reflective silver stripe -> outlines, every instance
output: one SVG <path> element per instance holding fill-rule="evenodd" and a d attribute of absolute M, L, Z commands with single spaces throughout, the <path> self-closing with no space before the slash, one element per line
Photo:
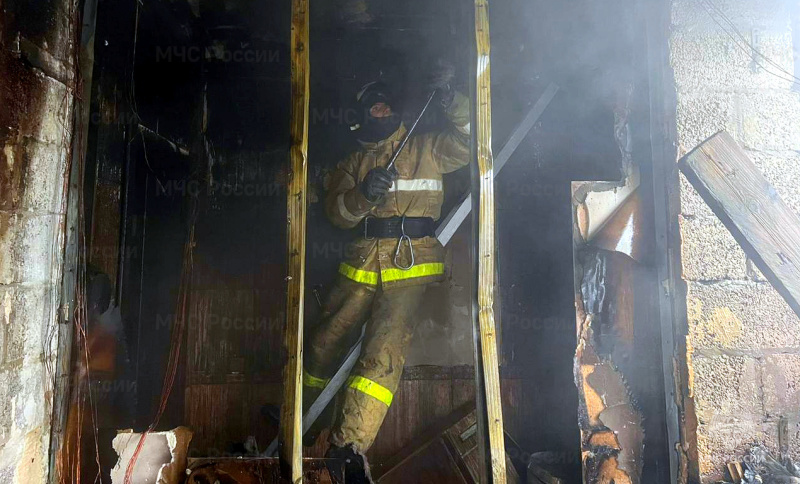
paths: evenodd
<path fill-rule="evenodd" d="M 338 209 L 341 216 L 347 221 L 357 223 L 361 221 L 362 217 L 357 216 L 351 213 L 347 208 L 345 204 L 344 199 L 345 193 L 340 193 L 337 198 Z"/>
<path fill-rule="evenodd" d="M 401 191 L 442 191 L 442 187 L 443 185 L 441 180 L 431 179 L 417 179 L 411 180 L 397 179 L 389 190 L 390 192 Z"/>
<path fill-rule="evenodd" d="M 465 124 L 467 125 L 461 126 L 456 126 L 456 128 L 460 131 L 465 134 L 470 134 L 470 123 Z"/>

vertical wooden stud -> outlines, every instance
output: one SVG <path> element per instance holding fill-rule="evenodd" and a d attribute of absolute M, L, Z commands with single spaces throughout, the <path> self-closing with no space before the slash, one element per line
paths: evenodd
<path fill-rule="evenodd" d="M 476 357 L 481 359 L 475 363 L 482 369 L 476 372 L 482 401 L 477 407 L 484 410 L 486 415 L 482 427 L 488 438 L 488 449 L 484 452 L 489 478 L 493 484 L 506 484 L 506 465 L 497 343 L 497 334 L 494 317 L 495 232 L 494 182 L 491 128 L 490 43 L 488 1 L 476 0 L 474 7 L 476 57 L 474 86 L 475 154 L 477 161 L 477 184 L 478 197 L 477 226 L 477 302 L 475 306 L 477 313 Z"/>
<path fill-rule="evenodd" d="M 290 127 L 291 144 L 290 151 L 290 168 L 287 185 L 287 236 L 288 264 L 285 339 L 287 358 L 284 375 L 283 404 L 281 410 L 281 446 L 280 457 L 284 476 L 296 484 L 302 483 L 302 395 L 303 331 L 306 236 L 306 203 L 309 97 L 309 17 L 308 0 L 292 0 L 291 31 L 291 87 L 292 101 Z"/>

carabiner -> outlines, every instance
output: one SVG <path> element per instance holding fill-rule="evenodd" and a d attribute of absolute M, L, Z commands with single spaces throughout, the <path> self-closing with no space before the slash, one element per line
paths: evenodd
<path fill-rule="evenodd" d="M 406 234 L 404 230 L 405 215 L 403 215 L 401 219 L 401 235 L 398 241 L 393 261 L 395 266 L 402 270 L 407 271 L 414 267 L 415 263 L 415 259 L 414 255 L 412 239 L 408 236 Z M 411 260 L 410 265 L 406 266 L 401 265 L 399 262 L 400 251 L 404 240 L 407 242 L 409 249 Z"/>

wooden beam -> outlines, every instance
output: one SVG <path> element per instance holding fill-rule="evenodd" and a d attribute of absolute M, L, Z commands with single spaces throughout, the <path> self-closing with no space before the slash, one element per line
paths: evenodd
<path fill-rule="evenodd" d="M 675 168 L 677 137 L 674 105 L 669 93 L 674 91 L 674 75 L 672 70 L 670 45 L 663 41 L 671 35 L 671 8 L 668 2 L 648 3 L 639 1 L 636 5 L 645 35 L 647 56 L 646 61 L 649 119 L 640 121 L 644 128 L 646 122 L 652 171 L 649 177 L 652 200 L 655 247 L 653 262 L 657 284 L 657 313 L 660 332 L 661 354 L 665 410 L 666 442 L 660 443 L 669 455 L 669 477 L 666 482 L 684 484 L 690 481 L 699 481 L 699 466 L 688 457 L 696 446 L 696 440 L 687 431 L 694 412 L 687 407 L 689 373 L 687 365 L 686 338 L 683 329 L 686 323 L 685 299 L 681 282 L 679 218 L 679 175 Z M 641 146 L 647 146 L 646 139 Z"/>
<path fill-rule="evenodd" d="M 291 33 L 291 85 L 292 101 L 290 133 L 291 139 L 289 177 L 287 187 L 287 237 L 288 265 L 285 340 L 287 359 L 284 372 L 283 405 L 281 411 L 281 437 L 282 445 L 280 455 L 281 465 L 285 478 L 296 484 L 302 483 L 302 399 L 303 329 L 306 237 L 306 208 L 308 126 L 309 104 L 309 19 L 308 0 L 292 0 Z"/>
<path fill-rule="evenodd" d="M 705 141 L 682 159 L 680 165 L 682 171 L 695 188 L 770 282 L 784 298 L 792 309 L 800 316 L 800 218 L 779 197 L 774 189 L 735 141 L 727 132 L 722 131 Z"/>
<path fill-rule="evenodd" d="M 488 2 L 484 0 L 475 0 L 474 7 L 475 35 L 475 67 L 473 116 L 474 138 L 474 153 L 477 163 L 473 170 L 473 196 L 477 203 L 477 210 L 473 210 L 473 222 L 477 232 L 477 244 L 476 263 L 477 275 L 473 317 L 476 349 L 476 374 L 479 441 L 484 468 L 480 481 L 506 484 L 506 465 L 496 330 L 493 305 L 495 266 L 495 227 L 494 176 L 491 129 L 490 43 Z"/>

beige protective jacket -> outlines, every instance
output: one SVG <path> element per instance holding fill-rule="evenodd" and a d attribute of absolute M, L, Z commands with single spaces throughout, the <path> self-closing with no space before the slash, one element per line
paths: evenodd
<path fill-rule="evenodd" d="M 380 166 L 385 167 L 407 132 L 403 125 L 388 138 L 377 143 L 362 143 L 362 149 L 350 155 L 338 165 L 326 184 L 327 195 L 325 202 L 327 215 L 336 226 L 348 229 L 357 226 L 366 215 L 381 218 L 399 216 L 440 218 L 443 199 L 442 174 L 454 171 L 469 164 L 469 101 L 463 94 L 457 92 L 450 106 L 445 112 L 452 126 L 441 132 L 412 136 L 396 161 L 395 166 L 399 176 L 381 205 L 375 206 L 364 197 L 358 186 L 371 169 Z M 398 239 L 384 239 L 368 240 L 361 236 L 349 245 L 345 261 L 340 266 L 339 271 L 343 276 L 360 283 L 385 288 L 426 284 L 444 279 L 444 249 L 435 237 L 412 239 L 414 266 L 405 271 L 398 266 L 407 267 L 411 262 L 411 250 L 405 242 L 401 245 L 397 266 L 394 262 Z"/>

